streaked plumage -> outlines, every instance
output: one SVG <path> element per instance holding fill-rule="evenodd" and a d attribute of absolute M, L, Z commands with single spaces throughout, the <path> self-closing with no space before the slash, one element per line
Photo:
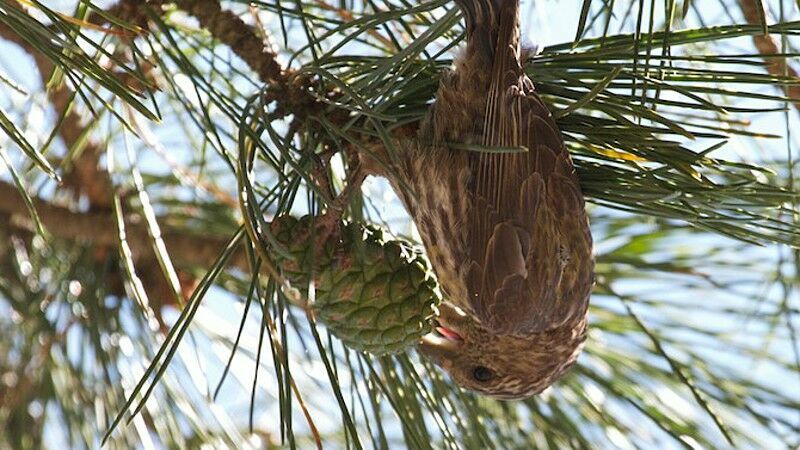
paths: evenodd
<path fill-rule="evenodd" d="M 593 275 L 592 244 L 580 185 L 558 129 L 522 68 L 523 56 L 519 41 L 518 0 L 459 0 L 467 26 L 467 48 L 455 62 L 455 69 L 444 74 L 435 101 L 417 139 L 407 144 L 391 179 L 418 226 L 427 251 L 448 300 L 441 307 L 440 334 L 426 337 L 419 349 L 445 369 L 460 385 L 501 399 L 519 398 L 538 393 L 560 376 L 574 361 L 585 338 L 587 309 Z M 525 147 L 526 153 L 488 153 L 453 149 L 449 143 L 462 143 L 493 147 Z"/>

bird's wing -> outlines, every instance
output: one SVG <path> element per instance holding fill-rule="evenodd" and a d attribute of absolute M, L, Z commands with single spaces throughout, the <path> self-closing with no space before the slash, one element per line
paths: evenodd
<path fill-rule="evenodd" d="M 471 196 L 469 249 L 471 264 L 468 274 L 469 303 L 485 324 L 499 333 L 523 334 L 551 329 L 585 313 L 592 281 L 591 239 L 583 199 L 574 169 L 560 134 L 549 112 L 533 90 L 533 85 L 523 73 L 518 61 L 518 47 L 512 43 L 503 47 L 498 44 L 493 71 L 493 81 L 485 115 L 483 145 L 497 147 L 524 147 L 528 151 L 521 153 L 480 153 L 473 157 L 473 178 L 469 188 Z"/>

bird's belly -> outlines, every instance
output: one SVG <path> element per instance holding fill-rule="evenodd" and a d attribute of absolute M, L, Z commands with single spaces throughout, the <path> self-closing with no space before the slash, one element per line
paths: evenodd
<path fill-rule="evenodd" d="M 455 303 L 466 306 L 467 300 L 467 290 L 465 280 L 467 252 L 466 246 L 469 204 L 467 185 L 470 176 L 466 157 L 460 152 L 453 152 L 443 147 L 422 147 L 410 152 L 403 164 L 405 170 L 401 170 L 404 180 L 412 192 L 405 192 L 400 183 L 390 179 L 416 225 L 435 273 L 446 295 Z"/>

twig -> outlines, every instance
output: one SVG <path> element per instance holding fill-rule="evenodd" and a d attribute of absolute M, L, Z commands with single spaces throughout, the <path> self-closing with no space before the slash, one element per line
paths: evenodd
<path fill-rule="evenodd" d="M 75 212 L 68 209 L 34 197 L 34 205 L 42 222 L 53 237 L 102 246 L 118 246 L 118 238 L 114 218 L 106 212 Z M 185 267 L 206 267 L 214 262 L 227 243 L 227 239 L 212 235 L 189 234 L 184 230 L 170 228 L 165 226 L 162 235 L 170 254 L 178 265 Z M 0 182 L 0 212 L 11 216 L 10 224 L 19 229 L 30 229 L 30 221 L 26 207 L 16 188 L 12 185 Z M 134 217 L 126 217 L 126 231 L 136 260 L 141 260 L 152 257 L 150 239 L 146 226 Z M 231 258 L 231 265 L 246 271 L 249 265 L 243 252 L 239 252 Z"/>
<path fill-rule="evenodd" d="M 800 76 L 796 70 L 788 65 L 788 59 L 781 57 L 769 57 L 772 55 L 778 55 L 782 53 L 780 44 L 774 37 L 768 34 L 754 35 L 752 38 L 755 46 L 760 53 L 765 56 L 766 68 L 769 73 L 775 76 L 800 79 Z M 748 23 L 758 25 L 762 23 L 761 16 L 761 11 L 767 14 L 766 10 L 762 7 L 762 0 L 738 0 L 743 14 Z M 790 99 L 796 110 L 800 111 L 800 84 L 783 84 L 782 87 L 785 93 Z M 769 19 L 766 16 L 764 20 Z"/>

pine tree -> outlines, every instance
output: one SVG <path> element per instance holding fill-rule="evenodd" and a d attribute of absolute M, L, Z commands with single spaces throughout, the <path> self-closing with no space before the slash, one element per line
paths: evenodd
<path fill-rule="evenodd" d="M 800 24 L 795 6 L 782 2 L 732 1 L 536 3 L 522 15 L 533 36 L 546 25 L 564 27 L 563 8 L 581 6 L 574 40 L 532 53 L 525 68 L 555 117 L 575 161 L 590 210 L 597 255 L 597 280 L 590 310 L 590 334 L 583 354 L 570 374 L 541 395 L 519 402 L 497 402 L 461 390 L 413 351 L 380 357 L 348 348 L 286 289 L 280 276 L 281 246 L 269 245 L 269 222 L 276 217 L 314 215 L 338 207 L 350 222 L 380 227 L 392 238 L 415 244 L 415 231 L 386 182 L 371 177 L 360 189 L 359 159 L 380 151 L 393 158 L 399 142 L 414 134 L 464 34 L 459 14 L 452 1 L 406 2 L 123 0 L 110 4 L 71 1 L 3 0 L 0 4 L 0 324 L 0 448 L 98 447 L 104 438 L 109 448 L 197 446 L 323 448 L 526 448 L 797 447 L 800 443 L 800 349 L 797 337 L 799 237 L 793 130 L 800 108 L 800 78 L 793 67 Z"/>

